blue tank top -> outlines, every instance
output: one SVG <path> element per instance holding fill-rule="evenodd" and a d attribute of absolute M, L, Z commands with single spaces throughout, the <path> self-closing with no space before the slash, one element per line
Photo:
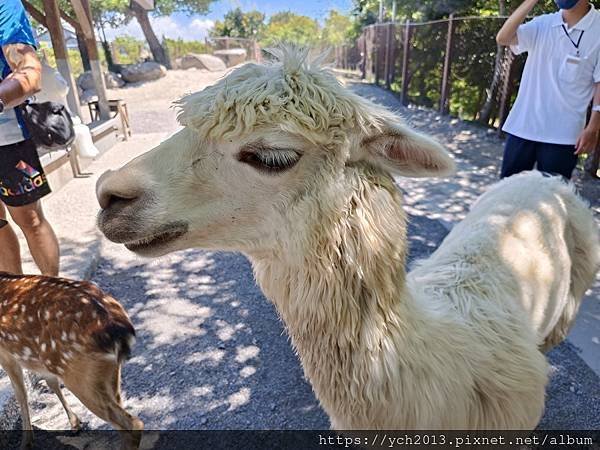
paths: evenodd
<path fill-rule="evenodd" d="M 0 0 L 0 78 L 3 79 L 12 72 L 7 62 L 2 47 L 10 44 L 22 43 L 36 47 L 36 44 L 32 29 L 24 8 L 20 0 Z M 24 125 L 19 111 L 12 108 L 8 108 L 2 113 L 0 113 L 0 146 L 20 142 L 29 136 Z"/>

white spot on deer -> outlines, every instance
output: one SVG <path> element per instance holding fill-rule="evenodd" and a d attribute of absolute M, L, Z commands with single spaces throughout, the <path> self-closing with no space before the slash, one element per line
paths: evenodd
<path fill-rule="evenodd" d="M 61 317 L 63 314 L 64 313 L 60 310 L 55 314 L 56 318 L 57 318 Z"/>
<path fill-rule="evenodd" d="M 46 351 L 46 343 L 42 343 L 40 347 L 41 351 L 44 352 Z"/>
<path fill-rule="evenodd" d="M 50 313 L 47 309 L 44 313 L 44 318 L 45 320 L 49 320 L 50 316 Z"/>
<path fill-rule="evenodd" d="M 56 342 L 52 339 L 51 338 L 50 343 L 52 350 L 56 350 Z"/>
<path fill-rule="evenodd" d="M 34 317 L 32 316 L 28 316 L 27 320 L 29 321 L 27 322 L 33 323 L 34 321 Z"/>
<path fill-rule="evenodd" d="M 81 302 L 84 304 L 88 304 L 90 303 L 88 299 L 84 297 L 84 298 L 81 299 Z"/>
<path fill-rule="evenodd" d="M 78 321 L 81 318 L 82 314 L 82 312 L 80 311 L 75 314 L 75 317 Z"/>
<path fill-rule="evenodd" d="M 39 345 L 40 341 L 40 337 L 38 336 L 37 335 L 34 339 L 35 343 Z"/>
<path fill-rule="evenodd" d="M 24 313 L 25 313 L 26 309 L 26 305 L 24 304 L 22 304 L 21 307 L 21 312 Z"/>
<path fill-rule="evenodd" d="M 61 339 L 64 343 L 65 342 L 68 340 L 68 336 L 66 332 L 67 331 L 62 331 L 61 335 Z"/>
<path fill-rule="evenodd" d="M 64 373 L 65 372 L 63 367 L 59 366 L 58 365 L 55 369 L 56 371 L 59 375 L 63 375 Z"/>

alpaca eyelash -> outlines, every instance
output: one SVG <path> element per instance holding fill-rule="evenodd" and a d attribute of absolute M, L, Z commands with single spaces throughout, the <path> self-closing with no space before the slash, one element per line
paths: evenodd
<path fill-rule="evenodd" d="M 248 164 L 259 170 L 267 172 L 281 172 L 290 168 L 296 164 L 301 156 L 297 151 L 289 149 L 260 149 L 262 150 L 246 151 L 241 151 L 238 157 L 238 160 Z"/>

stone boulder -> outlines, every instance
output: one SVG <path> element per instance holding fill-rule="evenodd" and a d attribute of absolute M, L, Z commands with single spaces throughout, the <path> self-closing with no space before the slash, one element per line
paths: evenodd
<path fill-rule="evenodd" d="M 91 71 L 85 71 L 78 77 L 77 82 L 78 85 L 83 91 L 96 89 Z M 104 73 L 106 88 L 118 88 L 122 87 L 125 83 L 120 76 L 120 75 L 110 71 L 105 73 Z"/>
<path fill-rule="evenodd" d="M 105 83 L 107 88 L 111 89 L 123 87 L 125 83 L 119 74 L 112 72 L 109 71 L 104 74 L 105 78 Z"/>
<path fill-rule="evenodd" d="M 166 68 L 158 63 L 152 61 L 136 64 L 124 65 L 122 68 L 121 75 L 124 81 L 130 83 L 155 80 L 164 77 L 166 74 Z"/>
<path fill-rule="evenodd" d="M 213 52 L 213 55 L 218 57 L 222 59 L 226 63 L 227 67 L 231 67 L 242 63 L 246 61 L 247 57 L 247 53 L 246 49 L 242 48 L 231 48 L 233 49 L 218 50 Z"/>
<path fill-rule="evenodd" d="M 83 90 L 81 94 L 80 95 L 80 104 L 82 105 L 86 105 L 90 102 L 98 101 L 98 98 L 96 90 L 92 88 L 92 89 Z"/>
<path fill-rule="evenodd" d="M 78 77 L 77 82 L 77 83 L 81 89 L 85 91 L 86 90 L 94 89 L 96 87 L 95 86 L 91 71 L 85 71 Z"/>
<path fill-rule="evenodd" d="M 175 58 L 175 59 L 171 61 L 171 68 L 175 70 L 181 69 L 182 62 L 182 58 L 180 56 L 179 58 Z"/>
<path fill-rule="evenodd" d="M 192 68 L 204 69 L 210 71 L 217 71 L 226 70 L 226 66 L 225 62 L 221 59 L 215 56 L 207 54 L 201 54 L 189 53 L 181 58 L 181 63 L 180 68 L 185 70 Z"/>

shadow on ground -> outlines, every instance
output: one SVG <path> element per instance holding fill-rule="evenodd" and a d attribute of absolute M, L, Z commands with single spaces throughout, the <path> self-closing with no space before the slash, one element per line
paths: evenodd
<path fill-rule="evenodd" d="M 274 309 L 255 284 L 248 260 L 237 254 L 188 250 L 154 262 L 145 262 L 128 255 L 126 259 L 101 261 L 94 279 L 101 287 L 121 300 L 133 319 L 138 335 L 133 358 L 124 366 L 123 377 L 127 408 L 141 417 L 148 429 L 329 429 L 329 422 L 314 396 Z M 547 411 L 541 424 L 544 428 L 585 429 L 600 428 L 599 385 L 596 377 L 566 343 L 549 354 L 553 365 L 551 382 L 548 388 Z M 412 215 L 409 227 L 411 261 L 429 255 L 445 236 L 446 230 L 438 221 Z M 56 399 L 48 394 L 36 399 L 35 408 L 38 419 L 53 428 L 66 425 L 66 419 Z M 92 429 L 109 428 L 106 424 L 77 407 Z"/>

